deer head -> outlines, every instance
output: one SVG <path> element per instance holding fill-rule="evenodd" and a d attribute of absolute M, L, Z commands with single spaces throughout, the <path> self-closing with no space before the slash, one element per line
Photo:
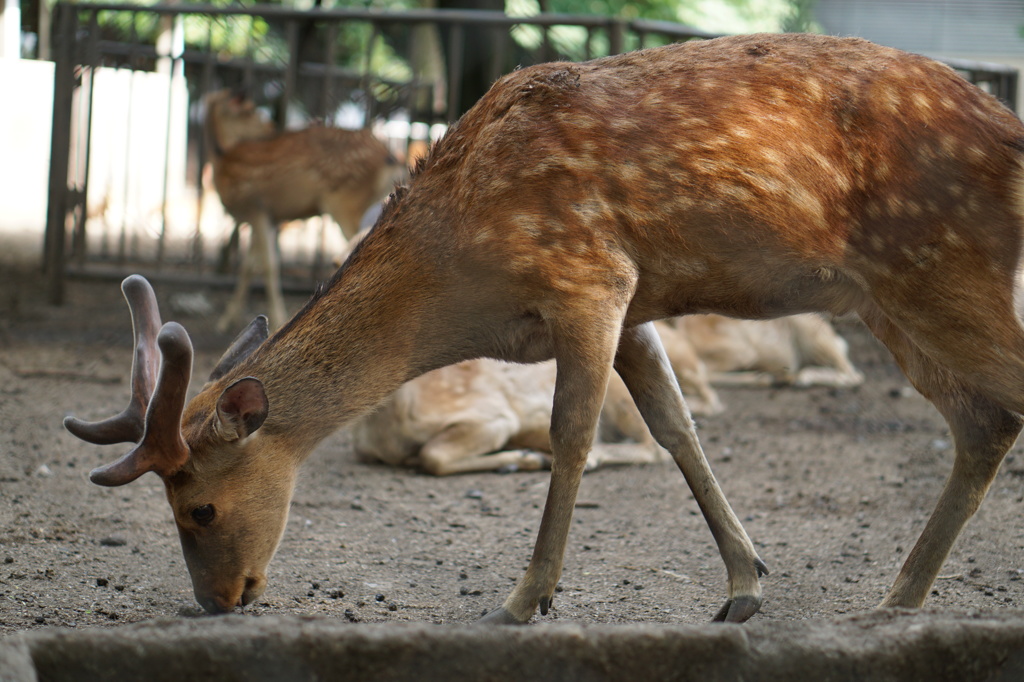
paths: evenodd
<path fill-rule="evenodd" d="M 261 116 L 253 101 L 241 94 L 226 90 L 209 93 L 203 100 L 207 109 L 206 119 L 208 123 L 207 133 L 209 137 L 207 141 L 215 155 L 223 154 L 242 141 L 266 139 L 274 136 L 276 132 L 274 125 Z"/>
<path fill-rule="evenodd" d="M 281 538 L 294 483 L 294 474 L 286 470 L 258 468 L 267 456 L 254 437 L 268 414 L 268 403 L 261 381 L 248 376 L 226 383 L 224 377 L 268 337 L 267 319 L 260 315 L 233 342 L 211 374 L 208 389 L 186 410 L 186 398 L 192 370 L 193 350 L 187 331 L 175 321 L 161 325 L 156 298 L 150 283 L 135 274 L 122 282 L 122 290 L 131 311 L 135 344 L 129 405 L 119 415 L 93 424 L 68 416 L 63 424 L 76 437 L 95 444 L 134 442 L 138 445 L 119 459 L 90 473 L 91 482 L 106 486 L 122 486 L 151 471 L 163 479 L 198 602 L 209 612 L 222 612 L 249 603 L 263 593 L 266 583 L 265 570 Z"/>

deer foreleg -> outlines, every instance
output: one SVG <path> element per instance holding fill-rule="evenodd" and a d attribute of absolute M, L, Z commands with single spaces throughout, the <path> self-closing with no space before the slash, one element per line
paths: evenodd
<path fill-rule="evenodd" d="M 716 481 L 698 440 L 692 418 L 672 373 L 670 364 L 653 325 L 649 323 L 623 331 L 615 365 L 656 441 L 670 453 L 682 472 L 709 526 L 727 569 L 728 579 L 728 599 L 714 619 L 735 622 L 745 621 L 758 611 L 762 601 L 759 577 L 768 571 Z"/>
<path fill-rule="evenodd" d="M 552 467 L 550 484 L 534 552 L 526 572 L 502 606 L 482 618 L 486 622 L 511 624 L 527 622 L 539 606 L 542 615 L 548 612 L 562 570 L 564 555 L 579 486 L 593 441 L 610 373 L 620 327 L 621 311 L 611 310 L 603 314 L 590 310 L 584 319 L 568 319 L 567 314 L 549 321 L 553 328 L 557 374 L 551 424 Z"/>

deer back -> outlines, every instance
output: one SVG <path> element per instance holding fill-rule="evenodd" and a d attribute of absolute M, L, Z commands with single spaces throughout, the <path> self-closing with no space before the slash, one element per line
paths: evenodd
<path fill-rule="evenodd" d="M 627 323 L 693 312 L 718 312 L 739 317 L 761 317 L 816 310 L 848 311 L 863 299 L 864 291 L 922 263 L 934 265 L 939 254 L 960 258 L 952 244 L 960 239 L 1007 269 L 1016 265 L 1019 228 L 996 216 L 984 235 L 954 218 L 1001 204 L 1018 192 L 1022 129 L 1014 114 L 940 63 L 859 40 L 797 35 L 756 35 L 721 41 L 686 43 L 578 64 L 546 64 L 505 76 L 434 150 L 411 187 L 403 209 L 410 223 L 417 208 L 432 211 L 435 223 L 449 223 L 468 256 L 528 274 L 510 286 L 521 296 L 530 289 L 529 276 L 539 292 L 607 287 L 607 273 L 638 272 Z"/>

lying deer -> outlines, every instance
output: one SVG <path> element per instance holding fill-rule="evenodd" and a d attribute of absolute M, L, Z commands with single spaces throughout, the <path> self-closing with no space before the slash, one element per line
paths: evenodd
<path fill-rule="evenodd" d="M 612 368 L 621 376 L 656 441 L 672 455 L 705 517 L 727 569 L 727 599 L 715 619 L 744 622 L 761 608 L 764 564 L 714 478 L 651 320 L 697 312 L 761 319 L 817 310 L 839 315 L 855 310 L 949 423 L 956 445 L 954 466 L 936 508 L 881 605 L 920 607 L 959 532 L 977 508 L 1022 426 L 1024 407 L 1024 330 L 1013 312 L 1024 220 L 1021 190 L 1024 126 L 1008 109 L 940 63 L 856 39 L 789 34 L 742 36 L 672 45 L 575 64 L 555 63 L 525 68 L 503 77 L 439 142 L 333 278 L 273 337 L 252 349 L 244 334 L 202 392 L 186 402 L 193 350 L 185 329 L 171 321 L 159 329 L 153 305 L 138 303 L 133 397 L 123 416 L 92 426 L 69 418 L 69 430 L 92 442 L 140 441 L 127 455 L 90 473 L 93 482 L 116 487 L 153 470 L 164 481 L 198 602 L 211 612 L 247 605 L 266 589 L 266 569 L 283 532 L 298 467 L 325 436 L 376 407 L 406 380 L 475 356 L 527 363 L 555 358 L 557 369 L 550 434 L 554 464 L 533 558 L 505 602 L 483 619 L 491 623 L 522 623 L 549 610 L 561 570 L 576 497 Z"/>
<path fill-rule="evenodd" d="M 551 413 L 557 371 L 552 361 L 525 365 L 513 364 L 486 358 L 479 358 L 436 369 L 404 384 L 373 412 L 356 421 L 351 427 L 352 442 L 357 455 L 366 460 L 375 460 L 396 466 L 419 465 L 429 474 L 440 475 L 499 470 L 534 470 L 549 466 Z M 596 442 L 588 454 L 587 471 L 604 466 L 655 462 L 664 459 L 664 453 L 653 441 L 622 382 L 612 376 L 597 430 Z M 682 353 L 669 358 L 681 383 L 691 394 L 697 393 L 702 412 L 719 412 L 722 406 L 707 380 L 707 371 L 688 344 L 678 342 L 669 347 Z M 672 337 L 679 333 L 663 324 L 659 330 Z M 631 439 L 636 447 L 616 442 Z"/>
<path fill-rule="evenodd" d="M 434 370 L 404 384 L 372 413 L 356 421 L 350 429 L 356 454 L 365 460 L 379 461 L 396 466 L 417 466 L 433 475 L 502 470 L 535 470 L 549 465 L 551 411 L 556 375 L 554 362 L 517 365 L 480 357 Z M 857 386 L 864 378 L 850 363 L 845 342 L 824 319 L 811 313 L 763 321 L 738 320 L 715 315 L 696 315 L 654 325 L 692 414 L 718 415 L 723 409 L 704 358 L 713 363 L 715 381 L 737 385 Z M 621 379 L 612 374 L 602 408 L 596 441 L 588 455 L 586 471 L 608 466 L 661 461 L 665 452 L 656 446 Z M 634 441 L 638 446 L 618 444 L 623 440 Z"/>
<path fill-rule="evenodd" d="M 237 323 L 246 306 L 253 272 L 261 269 L 264 273 L 271 328 L 278 328 L 288 319 L 282 293 L 274 229 L 279 223 L 328 214 L 337 222 L 346 238 L 354 237 L 367 210 L 390 192 L 396 182 L 405 175 L 405 169 L 369 130 L 348 130 L 316 126 L 280 134 L 260 116 L 252 101 L 219 90 L 205 97 L 207 145 L 211 155 L 214 186 L 226 210 L 238 224 L 248 223 L 252 230 L 249 253 L 243 258 L 234 294 L 217 326 L 224 332 Z"/>
<path fill-rule="evenodd" d="M 725 385 L 757 385 L 853 387 L 863 383 L 864 377 L 849 360 L 847 343 L 826 320 L 816 314 L 802 314 L 764 321 L 740 320 L 712 314 L 687 316 L 670 320 L 680 336 L 693 346 L 695 353 L 707 368 L 709 381 Z"/>

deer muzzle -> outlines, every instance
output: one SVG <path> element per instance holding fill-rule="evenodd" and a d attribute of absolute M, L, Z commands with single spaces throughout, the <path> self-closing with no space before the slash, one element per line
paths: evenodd
<path fill-rule="evenodd" d="M 266 577 L 262 576 L 245 577 L 227 584 L 204 586 L 194 584 L 195 598 L 205 611 L 211 614 L 218 614 L 231 612 L 237 607 L 245 607 L 261 596 L 265 591 L 267 582 Z"/>

